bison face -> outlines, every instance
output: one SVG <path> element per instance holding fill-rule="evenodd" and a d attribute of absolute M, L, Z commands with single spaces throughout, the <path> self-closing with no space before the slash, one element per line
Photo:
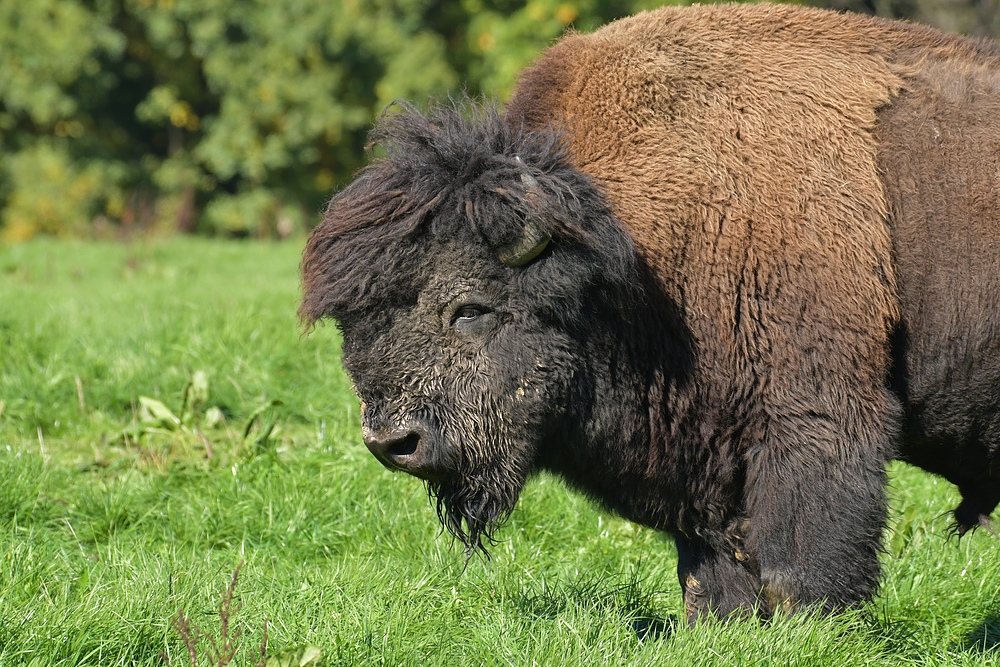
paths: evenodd
<path fill-rule="evenodd" d="M 335 198 L 309 242 L 303 260 L 303 319 L 310 324 L 323 316 L 336 319 L 343 333 L 344 364 L 361 399 L 364 443 L 385 466 L 426 479 L 443 525 L 472 551 L 511 510 L 529 473 L 579 429 L 590 401 L 594 332 L 602 330 L 601 322 L 620 321 L 625 292 L 636 289 L 632 242 L 611 217 L 599 189 L 567 163 L 555 137 L 510 129 L 494 111 L 470 120 L 454 107 L 426 116 L 410 112 L 390 117 L 375 133 L 388 153 Z"/>
<path fill-rule="evenodd" d="M 428 266 L 433 272 L 425 287 L 413 293 L 412 306 L 392 308 L 389 312 L 344 312 L 339 320 L 344 336 L 344 364 L 362 401 L 363 439 L 373 454 L 389 469 L 405 471 L 427 480 L 443 523 L 470 546 L 479 546 L 479 537 L 510 510 L 537 458 L 539 448 L 558 436 L 563 424 L 580 355 L 575 342 L 550 319 L 538 301 L 552 303 L 558 298 L 529 277 L 526 269 L 503 269 L 480 245 L 467 245 L 461 253 L 428 252 Z"/>

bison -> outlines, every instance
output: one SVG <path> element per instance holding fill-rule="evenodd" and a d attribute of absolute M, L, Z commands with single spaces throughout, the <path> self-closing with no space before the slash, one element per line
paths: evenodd
<path fill-rule="evenodd" d="M 421 112 L 405 105 L 383 116 L 371 138 L 385 150 L 334 198 L 303 252 L 301 317 L 307 328 L 322 318 L 335 318 L 343 337 L 343 363 L 361 400 L 364 443 L 384 465 L 425 479 L 443 525 L 472 553 L 493 537 L 532 472 L 550 470 L 610 510 L 632 521 L 673 534 L 679 555 L 678 573 L 688 616 L 773 613 L 805 607 L 834 611 L 870 598 L 878 584 L 881 537 L 886 523 L 886 462 L 898 457 L 952 481 L 963 495 L 953 517 L 958 534 L 988 524 L 1000 497 L 1000 46 L 911 24 L 812 9 L 764 4 L 663 8 L 561 39 L 524 72 L 506 107 L 460 99 Z"/>

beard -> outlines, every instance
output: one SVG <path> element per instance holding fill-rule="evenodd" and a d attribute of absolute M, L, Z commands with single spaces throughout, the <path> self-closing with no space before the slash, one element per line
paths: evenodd
<path fill-rule="evenodd" d="M 435 505 L 438 517 L 444 529 L 463 544 L 467 559 L 478 553 L 489 559 L 487 547 L 496 544 L 495 533 L 510 515 L 517 501 L 527 477 L 526 471 L 519 470 L 517 466 L 505 466 L 501 465 L 475 474 L 467 474 L 458 479 L 445 482 L 427 482 L 428 493 Z"/>

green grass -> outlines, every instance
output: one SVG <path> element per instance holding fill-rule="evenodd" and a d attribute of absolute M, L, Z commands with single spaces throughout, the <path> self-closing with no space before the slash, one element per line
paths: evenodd
<path fill-rule="evenodd" d="M 180 608 L 203 630 L 218 635 L 221 596 L 241 561 L 233 624 L 242 632 L 236 664 L 255 664 L 266 623 L 269 655 L 308 645 L 321 648 L 327 665 L 973 665 L 1000 664 L 1000 542 L 986 534 L 948 540 L 946 511 L 958 501 L 950 485 L 904 465 L 893 466 L 893 521 L 886 542 L 884 586 L 874 602 L 858 612 L 820 619 L 801 616 L 769 623 L 750 621 L 677 627 L 682 612 L 673 545 L 664 536 L 606 515 L 549 476 L 529 484 L 489 563 L 465 558 L 439 528 L 420 481 L 384 471 L 360 443 L 357 404 L 339 364 L 339 341 L 333 326 L 302 337 L 296 322 L 298 244 L 240 244 L 178 239 L 139 245 L 100 245 L 45 241 L 0 249 L 0 665 L 161 665 L 164 652 L 174 665 L 189 665 L 184 643 L 170 624 Z M 139 397 L 158 400 L 180 423 L 148 414 Z"/>

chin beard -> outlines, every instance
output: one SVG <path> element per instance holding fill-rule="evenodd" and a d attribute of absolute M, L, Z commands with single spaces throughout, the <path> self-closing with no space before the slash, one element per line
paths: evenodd
<path fill-rule="evenodd" d="M 427 487 L 429 495 L 436 504 L 436 511 L 443 528 L 463 544 L 467 559 L 471 558 L 475 553 L 480 553 L 488 560 L 490 556 L 485 545 L 496 545 L 495 532 L 511 514 L 525 480 L 504 478 L 490 481 L 480 478 L 461 483 L 445 482 L 429 482 Z"/>

